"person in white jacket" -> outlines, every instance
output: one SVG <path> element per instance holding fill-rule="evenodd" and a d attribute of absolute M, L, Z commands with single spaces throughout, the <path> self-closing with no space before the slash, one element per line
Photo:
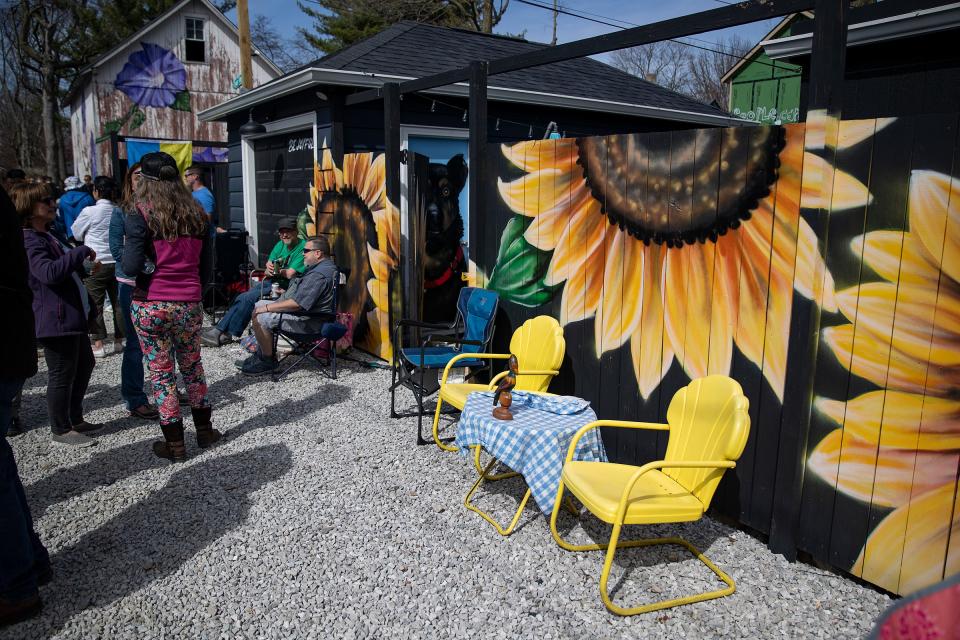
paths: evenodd
<path fill-rule="evenodd" d="M 107 336 L 103 313 L 105 298 L 109 296 L 114 316 L 114 343 L 110 353 L 121 351 L 124 334 L 123 318 L 119 315 L 118 287 L 115 275 L 115 263 L 109 248 L 109 228 L 119 190 L 117 183 L 110 176 L 98 176 L 94 181 L 93 195 L 96 201 L 94 205 L 84 208 L 73 224 L 70 231 L 75 239 L 94 250 L 99 264 L 95 264 L 84 282 L 90 297 L 96 308 L 96 317 L 90 328 L 90 334 L 93 341 L 93 351 L 95 356 L 102 357 L 108 353 L 104 345 Z"/>

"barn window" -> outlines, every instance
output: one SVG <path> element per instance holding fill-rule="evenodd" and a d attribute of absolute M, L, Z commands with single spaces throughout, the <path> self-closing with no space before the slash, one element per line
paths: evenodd
<path fill-rule="evenodd" d="M 193 18 L 187 17 L 185 23 L 184 60 L 188 62 L 206 62 L 205 51 L 204 20 L 199 18 Z"/>

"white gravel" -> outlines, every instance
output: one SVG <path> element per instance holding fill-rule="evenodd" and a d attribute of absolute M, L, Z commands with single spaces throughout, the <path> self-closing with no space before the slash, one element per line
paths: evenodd
<path fill-rule="evenodd" d="M 12 441 L 40 535 L 51 553 L 55 579 L 41 590 L 46 609 L 37 619 L 0 631 L 1 638 L 356 638 L 457 637 L 562 638 L 863 637 L 891 599 L 840 576 L 774 555 L 756 538 L 707 518 L 690 525 L 636 529 L 638 537 L 679 533 L 688 537 L 737 580 L 736 595 L 627 619 L 608 613 L 598 597 L 602 552 L 566 553 L 552 541 L 546 519 L 529 505 L 516 534 L 504 539 L 461 502 L 476 472 L 457 455 L 414 445 L 415 421 L 389 419 L 388 373 L 344 362 L 339 381 L 326 380 L 307 368 L 280 383 L 238 376 L 231 362 L 239 355 L 235 348 L 204 350 L 215 423 L 227 436 L 217 447 L 201 453 L 188 433 L 188 463 L 174 466 L 153 456 L 149 443 L 160 435 L 156 424 L 127 418 L 119 397 L 119 355 L 98 362 L 87 403 L 87 420 L 108 423 L 96 447 L 73 451 L 50 442 L 44 407 L 45 370 L 27 383 L 22 414 L 31 431 Z M 680 550 L 623 550 L 611 581 L 617 602 L 629 605 L 715 587 L 710 573 Z M 521 497 L 521 482 L 510 479 L 484 493 L 479 503 L 506 519 Z M 571 536 L 603 535 L 603 528 L 590 524 Z"/>

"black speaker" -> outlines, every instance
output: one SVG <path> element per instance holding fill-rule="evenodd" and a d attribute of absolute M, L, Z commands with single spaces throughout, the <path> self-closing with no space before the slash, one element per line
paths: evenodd
<path fill-rule="evenodd" d="M 215 243 L 215 280 L 219 283 L 227 283 L 234 282 L 242 278 L 245 272 L 245 267 L 248 260 L 247 240 L 248 234 L 245 230 L 231 230 L 221 233 L 217 233 Z"/>

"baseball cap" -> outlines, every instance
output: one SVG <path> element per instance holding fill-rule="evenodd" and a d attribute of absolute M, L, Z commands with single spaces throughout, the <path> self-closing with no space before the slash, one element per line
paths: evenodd
<path fill-rule="evenodd" d="M 173 157 L 166 153 L 162 152 L 153 152 L 143 155 L 140 160 L 141 166 L 141 176 L 148 179 L 156 181 L 175 181 L 179 179 L 179 170 Z"/>
<path fill-rule="evenodd" d="M 298 226 L 297 219 L 292 217 L 288 217 L 280 220 L 278 225 L 278 229 L 286 229 L 297 230 Z"/>

